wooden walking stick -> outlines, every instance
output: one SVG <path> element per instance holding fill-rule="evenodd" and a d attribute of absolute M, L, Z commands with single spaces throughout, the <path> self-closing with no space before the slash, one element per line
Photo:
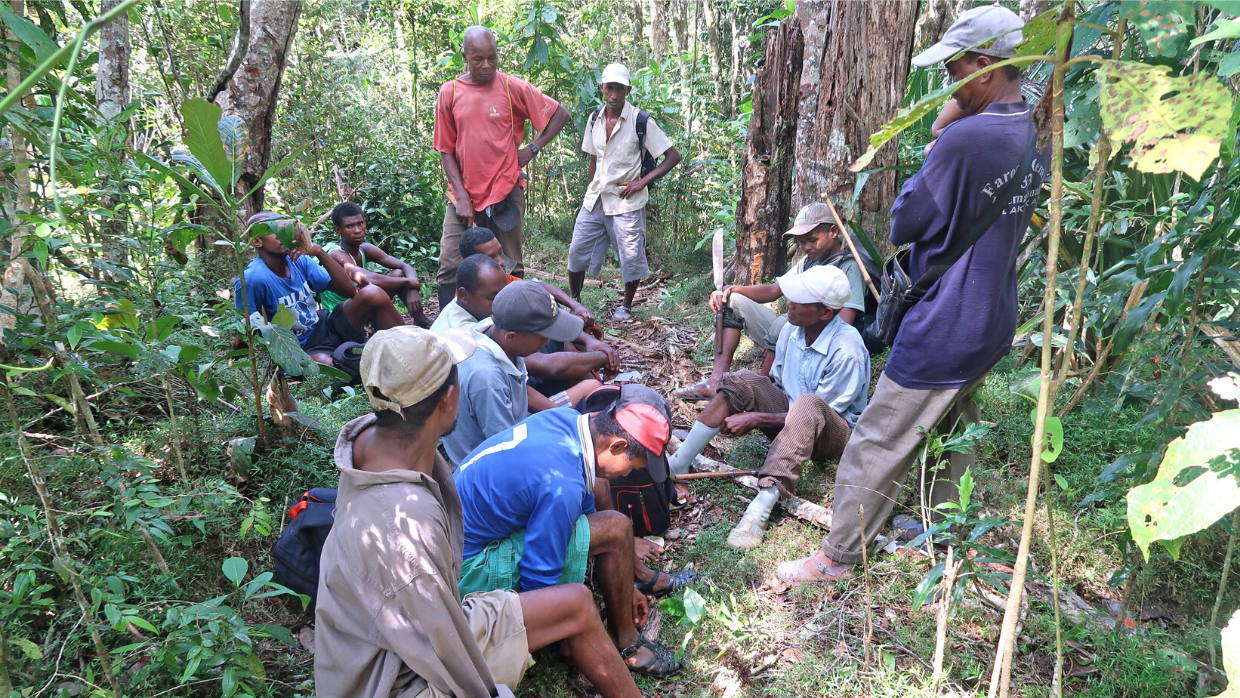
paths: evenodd
<path fill-rule="evenodd" d="M 824 193 L 822 197 L 829 208 L 832 214 L 837 226 L 840 230 L 840 234 L 854 258 L 858 263 L 861 273 L 866 283 L 876 300 L 880 299 L 880 294 L 869 274 L 864 263 L 862 263 L 862 258 L 854 244 L 851 233 L 840 217 L 832 203 L 828 195 Z"/>

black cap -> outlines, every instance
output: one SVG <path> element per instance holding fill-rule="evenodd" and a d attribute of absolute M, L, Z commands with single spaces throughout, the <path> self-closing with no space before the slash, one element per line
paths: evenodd
<path fill-rule="evenodd" d="M 584 320 L 559 308 L 551 294 L 538 282 L 519 280 L 510 283 L 497 294 L 493 303 L 492 316 L 495 325 L 507 331 L 536 333 L 551 340 L 563 342 L 570 342 L 578 338 L 584 326 Z"/>

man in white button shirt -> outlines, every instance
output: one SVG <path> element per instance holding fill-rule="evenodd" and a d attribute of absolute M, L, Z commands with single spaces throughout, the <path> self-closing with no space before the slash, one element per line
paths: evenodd
<path fill-rule="evenodd" d="M 653 119 L 625 101 L 632 88 L 629 71 L 623 64 L 612 63 L 603 70 L 600 82 L 605 106 L 591 114 L 581 148 L 590 156 L 588 175 L 590 182 L 575 224 L 568 262 L 570 289 L 573 298 L 579 299 L 587 271 L 594 275 L 599 272 L 609 244 L 615 243 L 625 286 L 624 300 L 612 317 L 620 322 L 630 320 L 633 299 L 640 280 L 650 274 L 645 251 L 646 207 L 649 186 L 682 161 L 680 155 Z M 664 160 L 651 169 L 643 168 L 643 161 L 648 152 L 652 163 L 664 154 Z"/>

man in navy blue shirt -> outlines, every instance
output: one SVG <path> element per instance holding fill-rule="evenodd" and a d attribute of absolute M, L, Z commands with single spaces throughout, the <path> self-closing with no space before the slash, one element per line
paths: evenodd
<path fill-rule="evenodd" d="M 234 302 L 238 310 L 249 310 L 253 325 L 268 323 L 282 305 L 288 308 L 295 318 L 292 328 L 304 350 L 317 362 L 332 366 L 332 352 L 344 342 L 365 343 L 367 324 L 378 330 L 404 325 L 404 320 L 385 291 L 373 285 L 357 289 L 341 265 L 318 245 L 311 242 L 302 229 L 298 234 L 303 246 L 291 250 L 285 247 L 274 232 L 253 238 L 252 244 L 258 256 L 246 266 L 244 307 L 240 277 L 234 281 Z M 302 225 L 273 212 L 259 212 L 250 217 L 248 225 L 269 221 L 268 225 Z M 321 308 L 313 294 L 329 289 L 347 299 L 329 312 Z"/>
<path fill-rule="evenodd" d="M 648 466 L 666 472 L 665 449 L 670 436 L 670 413 L 663 398 L 646 386 L 625 385 L 617 402 L 606 410 L 585 415 L 564 407 L 541 412 L 486 440 L 463 460 L 454 475 L 465 519 L 464 549 L 459 588 L 462 595 L 502 588 L 525 592 L 550 586 L 583 582 L 589 557 L 595 558 L 595 583 L 606 604 L 609 631 L 631 671 L 659 677 L 677 673 L 681 666 L 667 647 L 641 639 L 636 627 L 645 622 L 646 597 L 632 585 L 636 579 L 657 596 L 664 596 L 691 581 L 691 574 L 662 575 L 635 560 L 631 519 L 609 507 L 606 481 Z"/>
<path fill-rule="evenodd" d="M 1047 171 L 1048 153 L 1037 154 L 1027 176 L 1017 184 L 1015 194 L 999 200 L 1001 186 L 1018 173 L 1028 153 L 1032 108 L 1021 95 L 1021 73 L 1009 65 L 986 73 L 960 86 L 953 98 L 962 117 L 944 128 L 920 171 L 906 182 L 893 208 L 891 239 L 896 246 L 912 242 L 909 273 L 913 280 L 946 255 L 992 207 L 1003 207 L 998 218 L 905 315 L 871 401 L 857 423 L 837 469 L 832 530 L 812 556 L 780 564 L 778 576 L 787 581 L 832 581 L 852 576 L 851 567 L 862 559 L 862 546 L 871 544 L 891 513 L 900 488 L 921 446 L 919 428 L 947 433 L 978 420 L 979 412 L 971 397 L 990 369 L 1009 351 L 1017 323 L 1015 259 Z M 941 41 L 913 59 L 914 66 L 926 66 L 942 62 L 954 82 L 1014 55 L 1024 23 L 1008 9 L 992 4 L 964 12 Z M 932 507 L 956 497 L 956 482 L 973 460 L 972 454 L 952 454 L 949 471 L 933 474 L 928 499 Z"/>

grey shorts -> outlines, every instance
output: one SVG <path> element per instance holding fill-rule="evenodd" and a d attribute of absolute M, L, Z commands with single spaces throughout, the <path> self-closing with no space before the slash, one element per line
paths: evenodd
<path fill-rule="evenodd" d="M 627 283 L 644 278 L 650 274 L 645 250 L 646 214 L 645 207 L 636 211 L 609 216 L 604 213 L 601 201 L 596 201 L 593 211 L 581 208 L 576 219 L 568 259 L 568 270 L 575 273 L 584 271 L 593 277 L 598 275 L 610 244 L 617 248 L 623 282 Z"/>

